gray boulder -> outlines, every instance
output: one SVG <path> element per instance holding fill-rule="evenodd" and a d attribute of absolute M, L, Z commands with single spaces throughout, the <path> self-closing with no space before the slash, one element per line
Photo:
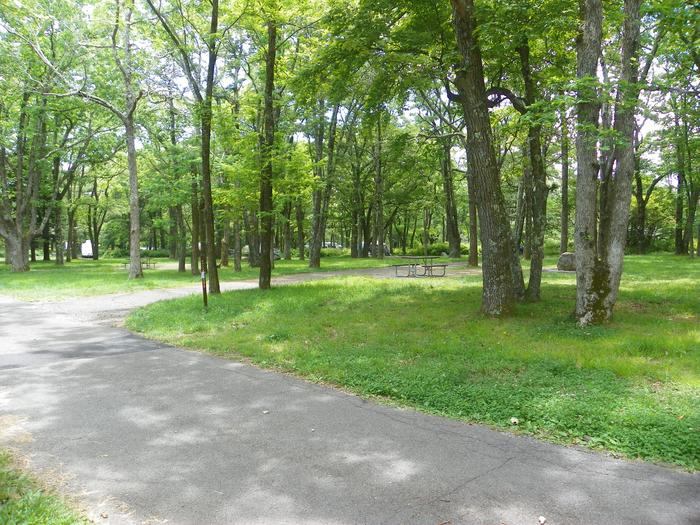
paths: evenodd
<path fill-rule="evenodd" d="M 557 269 L 560 271 L 576 271 L 576 264 L 575 253 L 571 252 L 565 252 L 560 255 L 557 264 Z"/>

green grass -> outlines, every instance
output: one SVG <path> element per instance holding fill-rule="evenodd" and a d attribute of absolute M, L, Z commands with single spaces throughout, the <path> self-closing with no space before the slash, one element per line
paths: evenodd
<path fill-rule="evenodd" d="M 18 525 L 22 524 L 41 525 L 56 525 L 87 524 L 88 520 L 80 516 L 77 512 L 73 510 L 57 495 L 40 489 L 34 481 L 13 467 L 11 456 L 5 452 L 0 452 L 0 522 L 4 525 Z"/>
<path fill-rule="evenodd" d="M 680 465 L 691 470 L 700 469 L 700 263 L 662 255 L 628 258 L 614 321 L 609 326 L 579 329 L 571 318 L 575 295 L 575 276 L 545 272 L 541 303 L 520 306 L 514 317 L 493 321 L 479 314 L 481 289 L 479 275 L 454 279 L 384 280 L 356 277 L 309 282 L 263 292 L 256 290 L 228 293 L 211 299 L 209 312 L 204 313 L 197 296 L 152 305 L 133 312 L 126 325 L 152 338 L 230 358 L 247 358 L 260 366 L 290 371 L 310 380 L 339 385 L 365 396 L 376 396 L 429 412 L 533 435 L 559 443 L 574 443 L 631 457 Z M 512 416 L 520 419 L 517 428 L 510 424 Z"/>
<path fill-rule="evenodd" d="M 51 262 L 41 262 L 31 263 L 31 271 L 23 273 L 12 273 L 7 265 L 0 265 L 0 295 L 6 295 L 25 300 L 59 300 L 82 296 L 132 292 L 147 289 L 186 286 L 198 287 L 200 282 L 199 277 L 191 275 L 190 271 L 178 273 L 176 269 L 162 269 L 166 263 L 172 266 L 173 262 L 166 259 L 157 260 L 156 270 L 144 270 L 144 279 L 129 280 L 123 264 L 127 259 L 108 259 L 96 261 L 79 259 L 60 267 Z M 321 260 L 321 271 L 368 268 L 393 264 L 391 260 L 380 261 L 372 259 L 353 259 L 349 257 L 326 257 Z M 276 261 L 272 276 L 277 276 L 316 271 L 308 268 L 308 261 L 290 260 Z M 231 268 L 219 268 L 220 282 L 249 279 L 257 279 L 260 270 L 244 264 L 242 272 L 235 273 Z"/>

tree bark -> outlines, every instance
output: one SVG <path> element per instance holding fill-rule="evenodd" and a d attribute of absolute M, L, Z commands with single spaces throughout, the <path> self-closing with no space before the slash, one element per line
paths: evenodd
<path fill-rule="evenodd" d="M 283 254 L 285 260 L 292 260 L 292 241 L 291 220 L 292 204 L 291 200 L 287 200 L 284 205 L 283 214 L 282 236 L 283 242 Z"/>
<path fill-rule="evenodd" d="M 191 254 L 191 273 L 198 276 L 200 273 L 199 263 L 200 255 L 200 249 L 201 213 L 197 179 L 195 170 L 192 174 L 191 194 L 191 198 L 190 202 L 192 222 L 191 237 L 192 241 Z"/>
<path fill-rule="evenodd" d="M 233 227 L 233 238 L 234 260 L 234 272 L 242 272 L 242 266 L 241 261 L 242 257 L 241 226 L 241 220 L 238 214 L 234 220 Z"/>
<path fill-rule="evenodd" d="M 567 252 L 569 243 L 569 218 L 570 214 L 569 207 L 569 142 L 568 125 L 566 111 L 562 111 L 561 116 L 561 225 L 560 248 L 560 253 Z"/>
<path fill-rule="evenodd" d="M 184 273 L 186 269 L 187 242 L 186 235 L 186 228 L 183 213 L 182 204 L 175 205 L 175 216 L 177 236 L 176 243 L 176 255 L 178 262 L 178 272 Z"/>
<path fill-rule="evenodd" d="M 274 142 L 274 90 L 277 40 L 277 26 L 275 20 L 267 20 L 267 33 L 268 41 L 266 59 L 264 100 L 264 140 L 262 154 L 262 167 L 260 183 L 260 195 L 261 249 L 259 283 L 259 289 L 269 289 L 271 285 L 271 272 L 273 212 L 272 187 L 273 170 L 272 161 Z"/>
<path fill-rule="evenodd" d="M 211 173 L 211 137 L 212 105 L 215 69 L 217 57 L 218 23 L 219 7 L 218 0 L 211 0 L 211 11 L 210 28 L 207 40 L 208 58 L 205 95 L 201 105 L 201 125 L 202 135 L 201 140 L 202 174 L 202 198 L 204 206 L 203 214 L 205 241 L 205 249 L 207 261 L 209 284 L 209 293 L 214 294 L 220 293 L 220 285 L 216 261 L 214 216 L 213 207 Z"/>
<path fill-rule="evenodd" d="M 447 240 L 449 247 L 449 257 L 454 258 L 459 258 L 461 254 L 461 240 L 459 228 L 459 222 L 454 194 L 454 186 L 452 170 L 451 150 L 452 144 L 450 140 L 444 140 L 442 145 L 443 149 L 443 153 L 441 161 L 441 169 L 443 177 L 443 188 L 445 200 L 445 227 Z"/>
<path fill-rule="evenodd" d="M 601 47 L 603 11 L 601 0 L 584 0 L 581 5 L 582 31 L 577 41 L 577 75 L 579 82 L 577 109 L 579 131 L 577 138 L 577 182 L 575 239 L 576 243 L 577 287 L 576 319 L 581 326 L 605 322 L 611 318 L 619 287 L 627 232 L 632 179 L 635 167 L 634 150 L 635 112 L 638 99 L 638 61 L 641 0 L 625 0 L 622 40 L 622 69 L 615 102 L 613 130 L 618 138 L 612 151 L 606 154 L 606 161 L 603 165 L 599 206 L 600 218 L 595 242 L 596 185 L 599 168 L 596 150 L 597 133 L 600 105 L 594 84 Z"/>
<path fill-rule="evenodd" d="M 381 121 L 382 115 L 380 110 L 377 115 L 376 129 L 377 133 L 374 151 L 374 157 L 375 171 L 374 180 L 375 184 L 374 205 L 374 210 L 375 234 L 374 241 L 375 251 L 372 255 L 378 259 L 384 259 L 384 239 L 385 235 L 384 228 L 384 215 L 383 211 L 384 191 L 384 184 L 382 158 L 382 130 Z"/>
<path fill-rule="evenodd" d="M 479 263 L 478 246 L 478 219 L 476 199 L 473 179 L 469 173 L 467 177 L 468 191 L 469 235 L 469 250 L 468 265 L 471 267 L 478 267 Z"/>
<path fill-rule="evenodd" d="M 473 0 L 451 0 L 454 26 L 461 60 L 456 73 L 456 82 L 467 125 L 467 152 L 469 171 L 473 178 L 481 233 L 483 268 L 482 310 L 489 316 L 501 316 L 513 312 L 518 296 L 517 274 L 522 275 L 513 240 L 504 200 L 500 185 L 500 176 L 496 160 L 488 111 L 481 53 L 476 36 L 477 32 Z"/>
<path fill-rule="evenodd" d="M 133 118 L 127 118 L 125 129 L 126 134 L 129 182 L 130 193 L 129 198 L 130 220 L 130 260 L 129 279 L 143 278 L 143 273 L 141 265 L 140 248 L 140 212 L 138 188 L 138 179 L 136 158 L 135 135 L 135 130 Z M 93 250 L 99 247 L 93 246 Z"/>
<path fill-rule="evenodd" d="M 64 253 L 64 243 L 62 207 L 61 203 L 57 203 L 54 211 L 55 233 L 55 264 L 58 266 L 63 266 L 65 261 Z"/>

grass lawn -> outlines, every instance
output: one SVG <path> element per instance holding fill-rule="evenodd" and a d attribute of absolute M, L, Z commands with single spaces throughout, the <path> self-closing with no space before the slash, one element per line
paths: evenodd
<path fill-rule="evenodd" d="M 96 261 L 79 259 L 60 267 L 51 262 L 40 262 L 32 263 L 30 272 L 12 274 L 8 266 L 0 264 L 0 294 L 8 295 L 25 300 L 59 300 L 82 296 L 130 292 L 149 289 L 184 286 L 199 287 L 199 275 L 193 277 L 189 270 L 184 273 L 178 273 L 174 262 L 167 259 L 157 259 L 156 269 L 145 269 L 143 279 L 129 280 L 123 264 L 127 259 L 107 259 Z M 321 258 L 321 271 L 366 268 L 389 265 L 397 262 L 390 259 L 382 261 L 371 259 L 354 259 L 343 256 Z M 278 260 L 275 264 L 272 277 L 320 270 L 308 268 L 308 261 L 291 260 L 293 261 Z M 231 268 L 219 268 L 220 282 L 249 279 L 258 279 L 259 268 L 251 268 L 244 263 L 242 272 L 235 273 Z M 171 269 L 162 269 L 167 264 Z"/>
<path fill-rule="evenodd" d="M 7 525 L 21 524 L 40 525 L 61 525 L 86 524 L 90 522 L 70 508 L 59 496 L 46 491 L 41 490 L 35 482 L 12 467 L 11 455 L 0 451 L 0 523 Z"/>
<path fill-rule="evenodd" d="M 339 385 L 365 396 L 374 396 L 429 412 L 529 434 L 560 443 L 574 443 L 631 457 L 680 465 L 690 470 L 700 469 L 700 263 L 668 255 L 628 256 L 614 322 L 604 327 L 577 329 L 570 315 L 575 300 L 575 278 L 572 274 L 544 273 L 541 303 L 521 306 L 513 317 L 501 321 L 484 318 L 479 311 L 481 289 L 479 276 L 444 279 L 403 279 L 381 280 L 359 277 L 340 278 L 281 287 L 265 292 L 254 290 L 227 293 L 211 298 L 209 313 L 203 312 L 198 296 L 157 303 L 133 312 L 126 325 L 152 338 L 230 358 L 247 358 L 260 366 L 291 371 L 310 380 Z M 511 425 L 511 417 L 519 418 L 518 426 Z"/>

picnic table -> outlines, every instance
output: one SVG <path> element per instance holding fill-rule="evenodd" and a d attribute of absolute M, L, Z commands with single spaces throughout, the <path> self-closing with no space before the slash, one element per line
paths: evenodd
<path fill-rule="evenodd" d="M 402 263 L 393 265 L 396 277 L 421 277 L 425 276 L 432 277 L 441 277 L 445 276 L 447 263 L 434 263 L 435 259 L 439 259 L 439 256 L 400 256 L 400 259 L 407 261 Z M 423 272 L 419 273 L 419 268 Z M 404 276 L 403 271 L 406 272 Z"/>
<path fill-rule="evenodd" d="M 151 257 L 142 257 L 141 260 L 141 266 L 142 270 L 145 269 L 155 269 L 156 265 L 156 264 L 155 260 L 154 262 Z M 126 269 L 130 266 L 130 261 L 126 262 L 122 263 L 123 268 Z"/>

